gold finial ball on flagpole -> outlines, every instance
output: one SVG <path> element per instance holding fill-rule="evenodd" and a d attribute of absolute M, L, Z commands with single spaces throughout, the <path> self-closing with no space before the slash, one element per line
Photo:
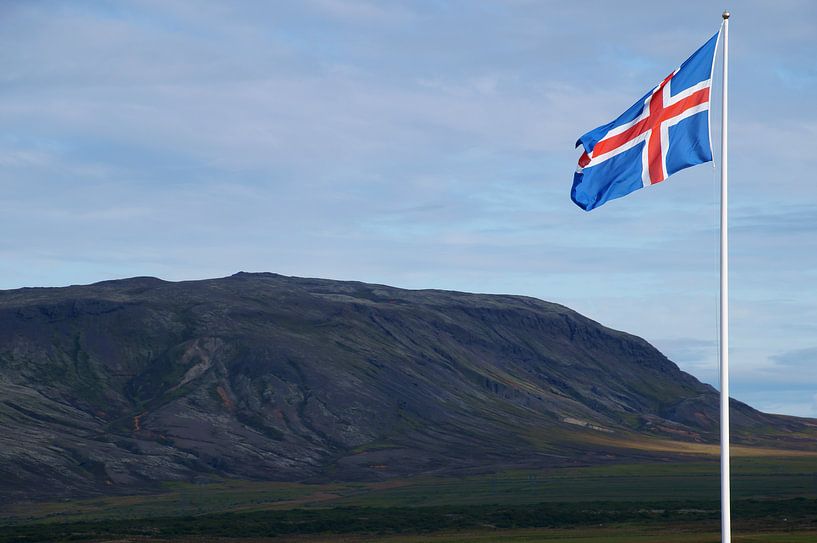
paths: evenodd
<path fill-rule="evenodd" d="M 722 15 L 722 16 L 724 20 L 729 19 L 730 15 L 730 12 L 728 11 L 724 11 Z"/>

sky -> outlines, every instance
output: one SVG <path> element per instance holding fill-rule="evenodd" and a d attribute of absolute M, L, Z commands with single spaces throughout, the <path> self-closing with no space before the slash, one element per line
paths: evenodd
<path fill-rule="evenodd" d="M 723 7 L 731 8 L 729 104 L 731 395 L 768 412 L 817 417 L 817 190 L 813 190 L 816 155 L 809 150 L 817 135 L 817 2 L 746 0 L 729 7 L 698 0 L 680 3 L 630 2 L 300 0 L 289 2 L 223 2 L 166 0 L 77 2 L 5 0 L 0 11 L 0 289 L 77 284 L 142 275 L 181 280 L 221 277 L 243 270 L 374 282 L 403 287 L 522 294 L 564 304 L 606 325 L 644 337 L 694 376 L 717 387 L 718 175 L 712 163 L 684 170 L 664 182 L 585 213 L 569 200 L 579 135 L 615 118 L 718 31 Z M 720 79 L 716 76 L 712 134 L 717 142 Z"/>

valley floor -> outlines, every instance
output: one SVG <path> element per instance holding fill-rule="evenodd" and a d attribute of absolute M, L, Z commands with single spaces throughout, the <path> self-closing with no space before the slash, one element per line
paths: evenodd
<path fill-rule="evenodd" d="M 97 543 L 173 543 L 717 543 L 721 541 L 719 532 L 671 533 L 661 530 L 627 527 L 623 528 L 589 529 L 581 530 L 552 530 L 548 529 L 526 530 L 468 531 L 443 533 L 430 535 L 368 536 L 313 536 L 290 538 L 189 538 L 183 537 L 163 540 L 140 538 L 114 539 L 101 540 Z M 733 543 L 812 543 L 817 541 L 817 530 L 806 532 L 766 532 L 750 534 L 733 534 Z"/>
<path fill-rule="evenodd" d="M 574 543 L 715 543 L 719 540 L 718 463 L 698 460 L 618 465 L 566 469 L 517 471 L 452 478 L 423 477 L 375 483 L 300 484 L 225 480 L 196 485 L 172 484 L 159 494 L 0 505 L 0 543 L 52 541 L 132 542 L 279 543 L 371 543 L 495 543 L 569 542 Z M 735 458 L 733 470 L 733 521 L 735 542 L 800 543 L 817 541 L 817 458 L 811 457 Z"/>

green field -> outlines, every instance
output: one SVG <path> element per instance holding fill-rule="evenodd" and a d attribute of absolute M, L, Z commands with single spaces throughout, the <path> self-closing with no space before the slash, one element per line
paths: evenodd
<path fill-rule="evenodd" d="M 649 531 L 637 528 L 618 527 L 602 529 L 562 530 L 521 530 L 469 531 L 428 535 L 374 536 L 322 536 L 303 538 L 258 538 L 244 541 L 246 543 L 452 543 L 703 543 L 720 543 L 721 539 L 718 532 L 704 532 L 669 534 L 660 530 Z M 761 534 L 733 534 L 733 543 L 814 543 L 817 539 L 817 531 L 796 533 L 788 532 L 765 532 Z M 235 543 L 235 539 L 189 539 L 190 543 Z M 172 543 L 183 543 L 185 539 L 176 539 Z"/>
<path fill-rule="evenodd" d="M 105 543 L 138 543 L 146 541 L 153 543 L 419 543 L 631 543 L 720 543 L 720 535 L 716 532 L 700 532 L 669 534 L 660 530 L 650 531 L 638 528 L 624 527 L 571 530 L 530 529 L 475 531 L 418 535 L 404 535 L 392 536 L 384 535 L 350 536 L 338 535 L 261 538 L 241 538 L 182 537 L 170 539 L 125 538 L 105 541 Z M 764 532 L 760 534 L 733 534 L 733 543 L 812 543 L 817 540 L 817 531 L 804 532 Z"/>
<path fill-rule="evenodd" d="M 605 542 L 630 541 L 695 542 L 718 541 L 719 497 L 718 463 L 698 460 L 689 462 L 649 463 L 548 470 L 525 470 L 452 478 L 425 477 L 374 483 L 340 483 L 319 485 L 222 480 L 200 485 L 168 484 L 163 493 L 5 506 L 0 514 L 0 542 L 67 541 L 228 541 L 288 541 L 487 542 Z M 776 458 L 746 457 L 733 459 L 733 513 L 736 541 L 817 542 L 817 457 L 805 456 Z"/>

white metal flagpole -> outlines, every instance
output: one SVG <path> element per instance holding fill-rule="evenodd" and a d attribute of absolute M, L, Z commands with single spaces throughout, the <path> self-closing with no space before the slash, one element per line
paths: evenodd
<path fill-rule="evenodd" d="M 724 10 L 723 17 L 722 101 L 721 152 L 721 167 L 720 278 L 720 389 L 720 412 L 721 426 L 720 430 L 721 452 L 721 517 L 722 543 L 731 543 L 730 471 L 729 391 L 728 368 L 728 202 L 727 179 L 727 131 L 728 59 L 728 20 L 731 14 Z"/>

